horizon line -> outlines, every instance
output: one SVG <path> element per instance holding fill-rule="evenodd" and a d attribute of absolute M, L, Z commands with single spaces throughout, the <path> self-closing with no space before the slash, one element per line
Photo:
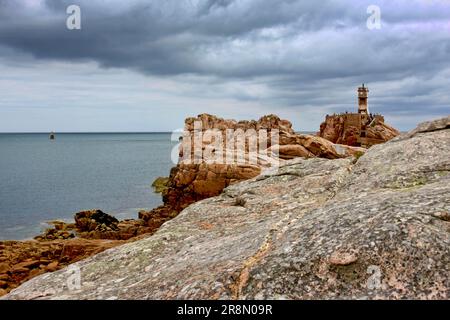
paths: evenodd
<path fill-rule="evenodd" d="M 41 131 L 37 132 L 33 132 L 29 131 L 31 132 L 0 132 L 0 134 L 48 134 L 48 135 L 52 134 L 52 133 L 56 135 L 59 134 L 164 134 L 171 134 L 175 132 L 170 131 L 75 131 L 55 132 L 57 131 L 49 132 L 43 132 Z M 296 132 L 306 133 L 317 132 L 317 130 L 299 130 L 301 131 L 293 130 Z"/>
<path fill-rule="evenodd" d="M 50 133 L 59 134 L 91 134 L 95 133 L 102 134 L 110 134 L 125 133 L 123 134 L 129 133 L 133 134 L 142 133 L 173 133 L 170 131 L 60 131 L 62 132 L 54 131 L 35 131 L 23 132 L 16 131 L 18 132 L 0 132 L 0 134 L 52 134 Z"/>

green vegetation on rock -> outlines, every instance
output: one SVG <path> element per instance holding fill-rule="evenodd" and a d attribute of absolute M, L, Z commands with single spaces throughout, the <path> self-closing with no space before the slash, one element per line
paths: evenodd
<path fill-rule="evenodd" d="M 169 177 L 158 177 L 153 181 L 152 186 L 155 192 L 158 193 L 164 193 L 168 188 Z"/>

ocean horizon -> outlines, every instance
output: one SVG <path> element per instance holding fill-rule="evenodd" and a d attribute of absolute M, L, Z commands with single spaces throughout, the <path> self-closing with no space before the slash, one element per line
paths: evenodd
<path fill-rule="evenodd" d="M 53 220 L 72 221 L 75 213 L 83 210 L 100 209 L 113 215 L 120 219 L 137 218 L 139 210 L 154 208 L 162 203 L 161 195 L 153 192 L 151 184 L 157 176 L 167 176 L 173 164 L 170 158 L 171 150 L 177 143 L 172 141 L 170 133 L 153 132 L 149 133 L 81 133 L 57 133 L 55 140 L 49 140 L 49 133 L 0 133 L 0 148 L 2 156 L 0 158 L 0 240 L 19 240 L 32 238 L 41 232 L 48 226 L 46 222 Z"/>

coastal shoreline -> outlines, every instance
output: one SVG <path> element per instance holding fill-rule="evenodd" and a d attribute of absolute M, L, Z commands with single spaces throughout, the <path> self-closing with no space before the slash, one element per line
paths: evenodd
<path fill-rule="evenodd" d="M 421 124 L 413 131 L 371 148 L 364 155 L 337 159 L 309 158 L 299 157 L 283 163 L 278 170 L 230 185 L 219 195 L 190 205 L 178 216 L 164 225 L 153 235 L 122 246 L 117 246 L 100 254 L 75 263 L 73 267 L 80 271 L 81 286 L 75 290 L 67 284 L 68 270 L 62 270 L 32 279 L 6 296 L 5 299 L 296 299 L 448 299 L 448 277 L 442 272 L 449 261 L 449 156 L 450 117 L 439 120 Z"/>
<path fill-rule="evenodd" d="M 162 193 L 163 204 L 149 211 L 139 211 L 137 219 L 119 220 L 99 210 L 83 211 L 75 214 L 74 223 L 52 222 L 54 226 L 32 240 L 22 241 L 0 241 L 0 295 L 4 295 L 22 283 L 45 272 L 52 272 L 110 248 L 151 236 L 167 221 L 175 217 L 188 206 L 201 200 L 219 195 L 225 187 L 259 176 L 269 163 L 258 161 L 256 165 L 216 164 L 194 164 L 181 161 L 188 139 L 180 144 L 180 162 L 170 170 L 169 178 L 156 179 L 153 187 Z M 205 113 L 193 118 L 187 118 L 185 124 L 185 132 L 192 137 L 194 133 L 193 129 L 196 122 L 200 122 L 205 130 L 220 128 L 222 130 L 241 128 L 245 130 L 263 129 L 269 132 L 275 130 L 280 133 L 279 145 L 273 146 L 268 145 L 269 149 L 278 148 L 278 160 L 282 164 L 294 158 L 320 158 L 335 159 L 359 156 L 365 152 L 365 148 L 335 144 L 319 136 L 299 134 L 294 131 L 290 122 L 273 115 L 264 116 L 257 121 L 243 121 L 225 120 Z M 204 148 L 208 148 L 208 143 L 205 143 Z M 382 125 L 380 131 L 385 130 Z M 392 134 L 387 137 L 392 139 Z"/>

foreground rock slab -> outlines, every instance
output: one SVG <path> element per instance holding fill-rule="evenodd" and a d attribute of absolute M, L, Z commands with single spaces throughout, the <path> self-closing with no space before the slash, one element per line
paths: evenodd
<path fill-rule="evenodd" d="M 80 287 L 74 289 L 67 285 L 68 269 L 35 277 L 7 295 L 7 299 L 288 299 L 377 299 L 449 299 L 450 232 L 450 129 L 446 126 L 420 125 L 421 130 L 372 147 L 358 159 L 293 159 L 278 170 L 264 173 L 252 179 L 226 187 L 220 196 L 203 200 L 187 207 L 175 218 L 167 222 L 151 237 L 110 249 L 73 265 L 80 269 Z"/>
<path fill-rule="evenodd" d="M 333 143 L 323 138 L 316 136 L 299 134 L 294 131 L 290 122 L 272 114 L 261 117 L 259 120 L 241 121 L 223 119 L 209 114 L 201 114 L 195 117 L 185 119 L 185 137 L 181 141 L 179 153 L 180 158 L 177 166 L 173 168 L 163 190 L 163 196 L 164 206 L 160 207 L 157 211 L 178 212 L 194 202 L 220 194 L 224 188 L 234 183 L 252 178 L 260 174 L 262 169 L 270 167 L 272 163 L 269 159 L 284 163 L 284 161 L 299 157 L 309 158 L 316 157 L 332 159 L 343 158 L 364 153 L 366 149 Z M 218 146 L 211 142 L 215 139 L 204 136 L 200 144 L 204 154 L 211 155 L 220 152 L 234 159 L 236 137 L 241 132 L 254 133 L 256 136 L 256 131 L 262 130 L 266 132 L 267 142 L 267 150 L 260 150 L 262 154 L 271 154 L 270 157 L 260 155 L 254 156 L 249 153 L 249 146 L 247 141 L 241 157 L 246 160 L 245 164 L 233 163 L 211 162 L 206 155 L 200 163 L 193 163 L 195 134 L 195 123 L 200 125 L 203 134 L 208 130 L 216 130 L 226 143 L 222 143 Z M 274 146 L 270 138 L 275 130 L 280 137 Z M 233 131 L 232 138 L 226 138 L 226 133 L 229 130 Z"/>

